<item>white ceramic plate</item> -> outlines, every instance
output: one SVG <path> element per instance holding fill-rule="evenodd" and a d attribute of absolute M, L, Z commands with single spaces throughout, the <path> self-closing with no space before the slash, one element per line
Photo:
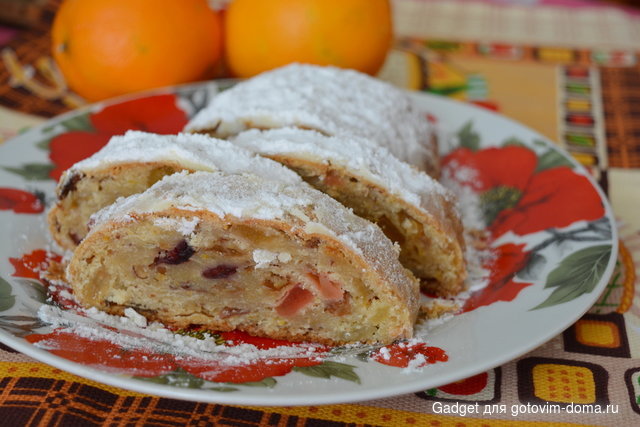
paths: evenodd
<path fill-rule="evenodd" d="M 30 270 L 50 243 L 46 229 L 45 204 L 52 202 L 55 179 L 63 169 L 100 148 L 111 136 L 132 128 L 162 133 L 175 133 L 217 90 L 216 82 L 178 87 L 95 105 L 60 116 L 11 140 L 0 146 L 0 325 L 0 339 L 9 346 L 43 362 L 96 381 L 149 394 L 207 402 L 261 405 L 290 405 L 350 402 L 420 391 L 454 382 L 503 364 L 539 346 L 575 322 L 598 298 L 614 269 L 617 251 L 617 240 L 612 211 L 603 194 L 583 168 L 539 134 L 507 118 L 473 106 L 421 93 L 411 94 L 421 109 L 438 118 L 448 171 L 475 170 L 475 177 L 464 183 L 478 193 L 496 239 L 491 243 L 498 255 L 492 266 L 492 284 L 470 299 L 468 311 L 432 328 L 427 344 L 445 351 L 449 360 L 427 365 L 417 370 L 408 370 L 352 356 L 253 383 L 222 384 L 205 381 L 176 365 L 173 373 L 160 372 L 149 381 L 133 377 L 126 366 L 113 367 L 106 360 L 86 360 L 60 351 L 57 355 L 32 345 L 35 334 L 51 334 L 51 329 L 38 321 L 36 313 L 43 300 L 41 283 Z M 458 174 L 457 180 L 469 179 L 468 174 Z M 22 257 L 31 253 L 31 264 Z M 97 345 L 85 353 L 96 353 Z"/>

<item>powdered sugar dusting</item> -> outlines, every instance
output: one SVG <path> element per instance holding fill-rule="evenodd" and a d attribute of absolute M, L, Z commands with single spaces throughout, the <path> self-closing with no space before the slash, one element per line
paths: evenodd
<path fill-rule="evenodd" d="M 395 199 L 394 204 L 399 204 L 416 218 L 427 218 L 427 221 L 434 220 L 448 232 L 455 233 L 458 227 L 458 214 L 450 209 L 455 200 L 453 194 L 431 177 L 406 163 L 399 160 L 384 147 L 373 146 L 361 138 L 344 136 L 329 137 L 314 131 L 291 128 L 283 128 L 264 131 L 252 130 L 244 132 L 237 136 L 234 141 L 241 146 L 261 154 L 279 159 L 283 157 L 321 165 L 325 164 L 337 169 L 344 168 L 349 177 L 366 183 L 367 186 L 378 186 L 381 192 L 391 194 Z"/>
<path fill-rule="evenodd" d="M 417 323 L 414 332 L 414 336 L 419 339 L 426 339 L 429 335 L 431 330 L 453 318 L 455 312 L 459 311 L 471 294 L 484 288 L 488 285 L 491 272 L 487 267 L 496 256 L 488 243 L 490 237 L 483 215 L 479 196 L 468 184 L 473 182 L 477 174 L 477 170 L 464 166 L 450 163 L 442 172 L 441 183 L 457 197 L 457 210 L 460 214 L 464 229 L 464 237 L 466 245 L 465 256 L 468 275 L 466 281 L 465 291 L 450 299 L 422 297 L 422 307 L 426 313 L 437 312 L 443 313 L 435 318 L 425 319 Z"/>
<path fill-rule="evenodd" d="M 315 131 L 292 128 L 283 128 L 264 131 L 254 130 L 243 132 L 233 140 L 236 144 L 263 155 L 272 156 L 284 156 L 342 167 L 351 173 L 381 186 L 391 193 L 417 206 L 429 206 L 436 208 L 443 203 L 437 198 L 443 198 L 448 201 L 452 198 L 451 194 L 439 183 L 426 174 L 399 160 L 385 147 L 371 145 L 368 141 L 362 138 L 343 135 L 338 137 L 329 137 Z"/>
<path fill-rule="evenodd" d="M 469 179 L 473 179 L 477 172 L 471 168 L 460 166 L 451 166 L 443 170 L 441 181 L 457 198 L 457 209 L 460 214 L 464 229 L 464 236 L 466 244 L 466 257 L 468 274 L 467 281 L 467 293 L 487 286 L 490 272 L 485 266 L 496 256 L 488 245 L 489 235 L 483 215 L 478 194 L 468 185 L 463 185 Z"/>
<path fill-rule="evenodd" d="M 294 64 L 267 72 L 241 83 L 219 94 L 186 125 L 185 130 L 192 132 L 213 132 L 222 137 L 235 135 L 249 128 L 276 128 L 290 126 L 314 129 L 328 135 L 349 135 L 362 137 L 378 145 L 387 147 L 398 158 L 422 168 L 427 164 L 435 166 L 436 162 L 430 142 L 430 127 L 424 117 L 415 107 L 405 92 L 389 84 L 359 72 L 332 67 Z"/>
<path fill-rule="evenodd" d="M 192 173 L 182 172 L 166 177 L 143 193 L 120 199 L 110 206 L 96 213 L 92 218 L 95 224 L 92 229 L 105 220 L 124 220 L 133 213 L 145 213 L 158 212 L 170 208 L 175 208 L 194 211 L 207 210 L 221 217 L 229 215 L 239 218 L 274 219 L 283 218 L 287 210 L 295 206 L 308 206 L 313 202 L 308 194 L 296 194 L 295 190 L 298 186 L 289 187 L 286 182 L 268 181 L 253 175 L 241 176 L 233 176 L 221 173 L 196 172 Z M 302 188 L 307 186 L 301 183 Z"/>
<path fill-rule="evenodd" d="M 403 374 L 408 374 L 421 371 L 423 367 L 427 364 L 427 358 L 422 354 L 416 354 L 409 362 L 407 367 L 402 370 Z"/>
<path fill-rule="evenodd" d="M 255 263 L 256 263 L 255 268 L 266 268 L 275 263 L 285 263 L 291 261 L 292 257 L 289 253 L 285 252 L 275 252 L 267 250 L 261 249 L 255 249 L 252 254 L 252 257 Z"/>
<path fill-rule="evenodd" d="M 263 268 L 267 268 L 271 263 L 277 260 L 277 253 L 267 250 L 259 249 L 253 250 L 252 257 L 256 264 L 255 267 L 257 269 Z"/>
<path fill-rule="evenodd" d="M 389 360 L 391 357 L 391 355 L 389 350 L 387 347 L 383 347 L 379 350 L 382 356 L 385 360 Z"/>
<path fill-rule="evenodd" d="M 131 321 L 134 325 L 141 328 L 145 328 L 147 325 L 147 319 L 134 310 L 133 308 L 128 307 L 124 309 L 124 313 L 125 317 Z"/>
<path fill-rule="evenodd" d="M 301 182 L 296 174 L 277 163 L 241 148 L 228 141 L 216 139 L 205 135 L 193 134 L 161 135 L 137 131 L 128 131 L 125 135 L 112 137 L 107 145 L 90 157 L 75 164 L 66 172 L 65 177 L 69 177 L 76 173 L 122 164 L 159 162 L 163 163 L 174 164 L 186 169 L 205 171 L 219 171 L 232 174 L 252 173 L 267 179 L 280 180 L 291 183 Z M 61 183 L 66 180 L 63 176 Z"/>
<path fill-rule="evenodd" d="M 159 227 L 170 230 L 176 230 L 184 236 L 188 236 L 193 233 L 200 220 L 196 217 L 191 218 L 185 217 L 176 218 L 170 217 L 160 217 L 154 219 L 153 224 Z"/>

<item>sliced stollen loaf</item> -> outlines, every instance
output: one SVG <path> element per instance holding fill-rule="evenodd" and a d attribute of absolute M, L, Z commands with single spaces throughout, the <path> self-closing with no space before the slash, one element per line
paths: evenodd
<path fill-rule="evenodd" d="M 423 287 L 441 296 L 455 295 L 462 290 L 466 276 L 462 224 L 455 206 L 456 200 L 449 191 L 428 175 L 399 160 L 383 147 L 374 146 L 357 137 L 329 137 L 314 131 L 295 128 L 284 128 L 264 131 L 252 130 L 241 133 L 234 140 L 235 144 L 279 162 L 295 171 L 306 181 L 316 188 L 330 195 L 362 217 L 378 224 L 389 238 L 401 246 L 400 261 L 423 281 Z"/>
<path fill-rule="evenodd" d="M 66 249 L 73 250 L 88 232 L 87 222 L 91 214 L 112 203 L 118 198 L 142 192 L 165 176 L 181 171 L 220 171 L 233 174 L 252 173 L 267 179 L 281 180 L 285 182 L 294 183 L 302 181 L 297 175 L 279 164 L 236 146 L 230 142 L 196 134 L 160 135 L 130 130 L 123 136 L 114 136 L 106 146 L 90 157 L 75 164 L 62 175 L 56 191 L 57 200 L 48 217 L 51 234 L 59 245 Z"/>
<path fill-rule="evenodd" d="M 67 278 L 81 304 L 116 314 L 131 306 L 149 319 L 180 327 L 202 325 L 213 330 L 242 330 L 255 335 L 292 340 L 307 340 L 334 345 L 356 342 L 369 343 L 387 343 L 411 336 L 418 309 L 419 283 L 397 260 L 397 249 L 375 225 L 355 215 L 335 200 L 305 184 L 287 184 L 280 181 L 269 181 L 255 176 L 200 172 L 190 173 L 182 172 L 167 177 L 142 193 L 121 199 L 92 217 L 91 231 L 76 249 L 67 269 Z"/>
<path fill-rule="evenodd" d="M 185 131 L 207 133 L 216 137 L 227 138 L 250 128 L 266 129 L 290 126 L 315 130 L 327 135 L 333 136 L 342 134 L 361 137 L 376 145 L 384 146 L 398 158 L 426 171 L 433 176 L 439 176 L 439 164 L 435 136 L 424 114 L 416 109 L 408 95 L 400 89 L 360 72 L 333 67 L 293 64 L 261 74 L 238 84 L 214 97 L 208 106 L 199 112 L 185 127 Z"/>

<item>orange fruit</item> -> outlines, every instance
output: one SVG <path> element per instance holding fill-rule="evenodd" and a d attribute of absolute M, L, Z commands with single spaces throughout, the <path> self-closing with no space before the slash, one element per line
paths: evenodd
<path fill-rule="evenodd" d="M 211 78 L 216 63 L 221 56 L 222 44 L 222 24 L 219 15 L 209 7 L 206 0 L 65 0 L 59 9 L 55 17 L 52 29 L 52 49 L 53 55 L 70 88 L 88 100 L 93 101 L 141 90 Z"/>
<path fill-rule="evenodd" d="M 226 11 L 225 32 L 225 54 L 230 71 L 237 76 L 246 77 L 293 62 L 308 63 L 322 65 L 334 65 L 345 68 L 352 68 L 374 75 L 383 64 L 392 39 L 391 9 L 388 0 L 233 0 Z"/>

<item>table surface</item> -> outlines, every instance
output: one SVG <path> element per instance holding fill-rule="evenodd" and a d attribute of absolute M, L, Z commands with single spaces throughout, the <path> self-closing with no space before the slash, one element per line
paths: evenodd
<path fill-rule="evenodd" d="M 619 223 L 620 247 L 618 272 L 597 304 L 575 324 L 540 348 L 479 376 L 485 384 L 481 391 L 457 387 L 455 394 L 438 389 L 380 400 L 340 405 L 261 408 L 208 404 L 153 397 L 100 384 L 56 369 L 0 345 L 0 418 L 12 425 L 243 425 L 267 425 L 282 426 L 367 424 L 380 425 L 487 425 L 526 425 L 541 422 L 599 425 L 637 425 L 640 420 L 640 297 L 636 290 L 640 251 L 640 106 L 640 10 L 577 0 L 537 0 L 503 1 L 398 0 L 393 3 L 397 41 L 379 77 L 408 88 L 446 95 L 495 110 L 535 129 L 566 149 L 588 168 L 608 195 Z M 59 1 L 47 2 L 41 24 L 30 29 L 17 30 L 0 27 L 3 66 L 0 70 L 0 142 L 52 116 L 82 104 L 82 100 L 50 77 L 48 26 Z M 513 417 L 510 407 L 525 404 L 534 396 L 551 404 L 578 401 L 576 387 L 567 387 L 568 397 L 557 397 L 549 392 L 548 382 L 565 382 L 567 373 L 578 368 L 587 370 L 587 402 L 607 402 L 618 408 L 615 414 L 562 413 L 553 415 L 526 413 Z M 439 413 L 436 402 L 506 406 L 507 412 L 462 417 Z M 592 120 L 576 134 L 576 116 L 586 116 Z M 577 73 L 590 75 L 576 86 L 570 78 Z M 554 367 L 556 374 L 547 375 L 535 367 Z"/>

